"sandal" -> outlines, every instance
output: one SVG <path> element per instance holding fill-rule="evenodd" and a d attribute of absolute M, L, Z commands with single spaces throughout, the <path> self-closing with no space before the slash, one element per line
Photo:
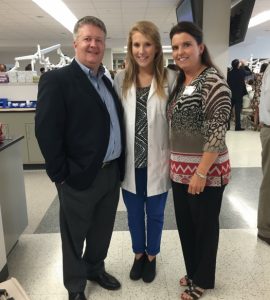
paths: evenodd
<path fill-rule="evenodd" d="M 203 295 L 204 294 L 204 290 L 198 287 L 193 284 L 191 284 L 188 289 L 185 290 L 181 295 L 181 299 L 184 300 L 196 300 L 200 299 Z"/>
<path fill-rule="evenodd" d="M 179 280 L 180 287 L 181 286 L 190 286 L 192 284 L 192 280 L 191 279 L 190 280 L 186 274 L 184 277 Z"/>

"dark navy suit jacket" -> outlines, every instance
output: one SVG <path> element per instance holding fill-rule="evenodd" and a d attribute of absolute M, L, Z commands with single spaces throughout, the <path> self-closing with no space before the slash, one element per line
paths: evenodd
<path fill-rule="evenodd" d="M 110 133 L 110 117 L 106 107 L 96 90 L 75 60 L 70 65 L 57 70 L 49 71 L 43 74 L 40 79 L 38 91 L 38 97 L 35 121 L 35 132 L 42 153 L 45 159 L 46 167 L 47 172 L 52 181 L 58 183 L 64 181 L 73 188 L 81 190 L 88 188 L 95 178 L 102 164 L 107 150 Z M 124 172 L 124 151 L 125 145 L 123 127 L 123 115 L 120 101 L 114 90 L 110 81 L 106 76 L 103 76 L 103 80 L 106 86 L 112 95 L 115 102 L 120 124 L 122 140 L 122 153 L 119 159 L 120 176 L 123 180 Z"/>
<path fill-rule="evenodd" d="M 245 83 L 245 74 L 244 70 L 240 69 L 236 68 L 238 69 L 233 69 L 228 72 L 227 81 L 232 93 L 232 99 L 236 101 L 242 102 L 242 99 L 244 95 L 248 94 Z"/>

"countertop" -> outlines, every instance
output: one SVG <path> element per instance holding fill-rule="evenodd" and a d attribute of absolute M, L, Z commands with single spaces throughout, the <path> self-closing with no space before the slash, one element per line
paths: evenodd
<path fill-rule="evenodd" d="M 2 112 L 9 112 L 7 113 L 14 112 L 34 112 L 37 110 L 34 108 L 3 108 L 5 109 L 1 108 L 0 110 L 0 114 Z"/>
<path fill-rule="evenodd" d="M 0 144 L 0 152 L 12 145 L 21 140 L 25 137 L 23 136 L 21 136 L 19 137 L 7 139 L 3 139 L 5 140 L 1 143 Z"/>

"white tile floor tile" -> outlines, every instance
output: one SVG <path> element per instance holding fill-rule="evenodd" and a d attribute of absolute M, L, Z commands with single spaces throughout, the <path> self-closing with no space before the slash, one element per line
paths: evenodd
<path fill-rule="evenodd" d="M 267 245 L 256 238 L 256 230 L 221 230 L 221 235 L 218 255 L 216 285 L 216 289 L 212 291 L 207 291 L 203 299 L 209 300 L 254 299 L 270 299 L 270 290 L 269 286 L 270 278 L 270 249 Z M 161 251 L 157 261 L 157 277 L 153 283 L 147 284 L 140 280 L 135 282 L 129 279 L 129 272 L 133 259 L 128 232 L 114 232 L 106 264 L 107 270 L 118 278 L 122 284 L 122 288 L 118 291 L 107 291 L 101 288 L 96 283 L 88 282 L 86 289 L 88 299 L 102 300 L 111 299 L 130 299 L 177 300 L 182 290 L 178 283 L 180 276 L 185 275 L 185 270 L 177 231 L 164 231 L 162 240 Z M 29 296 L 33 300 L 43 300 L 46 296 L 56 300 L 67 299 L 67 294 L 62 283 L 62 272 L 60 234 L 41 234 L 29 235 L 25 234 L 21 238 L 17 246 L 8 258 L 8 263 L 10 275 L 18 279 Z"/>
<path fill-rule="evenodd" d="M 25 171 L 25 179 L 29 224 L 17 245 L 8 258 L 8 264 L 10 275 L 18 279 L 29 296 L 31 300 L 67 300 L 67 294 L 62 282 L 62 264 L 60 234 L 33 234 L 44 214 L 56 196 L 56 190 L 54 184 L 50 182 L 45 171 Z M 164 231 L 161 246 L 161 253 L 158 257 L 157 264 L 157 276 L 154 282 L 150 284 L 146 284 L 141 280 L 134 282 L 129 279 L 129 272 L 133 261 L 133 257 L 129 232 L 114 232 L 105 268 L 122 282 L 122 288 L 118 291 L 107 291 L 89 281 L 85 290 L 89 300 L 105 300 L 109 299 L 128 300 L 178 300 L 182 289 L 178 284 L 179 278 L 185 274 L 183 259 L 177 230 Z M 232 230 L 221 230 L 217 267 L 216 289 L 206 293 L 202 299 L 209 300 L 246 300 L 253 299 L 270 300 L 270 247 L 256 238 L 256 229 L 234 229 Z M 227 137 L 227 144 L 229 149 L 232 167 L 261 167 L 261 146 L 258 132 L 249 131 L 239 132 L 229 131 Z M 126 209 L 120 197 L 118 211 L 125 211 Z"/>
<path fill-rule="evenodd" d="M 122 193 L 120 192 L 119 204 L 118 205 L 117 211 L 126 211 L 126 208 L 122 197 Z"/>
<path fill-rule="evenodd" d="M 227 131 L 226 141 L 229 151 L 230 159 L 232 167 L 261 167 L 261 152 L 260 133 L 253 131 Z"/>
<path fill-rule="evenodd" d="M 26 229 L 25 228 L 25 233 L 33 233 L 36 229 L 48 208 L 51 204 L 57 194 L 55 185 L 51 182 L 44 170 L 34 170 L 32 171 L 24 171 L 24 176 L 26 195 L 28 215 L 28 225 Z"/>

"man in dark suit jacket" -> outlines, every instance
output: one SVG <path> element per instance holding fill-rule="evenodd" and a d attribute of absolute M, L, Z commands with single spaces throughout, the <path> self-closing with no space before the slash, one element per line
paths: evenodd
<path fill-rule="evenodd" d="M 238 59 L 234 59 L 231 64 L 232 65 L 232 69 L 228 72 L 227 77 L 227 81 L 232 93 L 232 99 L 231 97 L 232 105 L 232 110 L 235 109 L 235 130 L 238 131 L 244 130 L 244 128 L 241 128 L 241 113 L 243 101 L 243 96 L 247 94 L 248 94 L 245 83 L 245 75 L 246 77 L 245 71 L 241 68 L 240 67 L 240 63 Z M 230 126 L 230 124 L 229 123 L 228 130 Z"/>
<path fill-rule="evenodd" d="M 79 20 L 74 27 L 74 38 L 75 58 L 70 65 L 62 68 L 44 73 L 40 79 L 35 123 L 36 137 L 45 160 L 47 173 L 51 180 L 56 184 L 60 202 L 60 227 L 62 243 L 64 284 L 69 293 L 69 300 L 86 300 L 84 290 L 88 279 L 96 282 L 104 288 L 112 290 L 120 288 L 120 282 L 105 271 L 104 261 L 106 257 L 111 238 L 119 198 L 120 182 L 123 178 L 124 162 L 124 138 L 122 124 L 122 110 L 120 102 L 112 87 L 110 80 L 105 76 L 102 64 L 105 48 L 106 28 L 103 22 L 97 18 L 88 16 Z M 86 246 L 83 253 L 84 241 Z"/>

